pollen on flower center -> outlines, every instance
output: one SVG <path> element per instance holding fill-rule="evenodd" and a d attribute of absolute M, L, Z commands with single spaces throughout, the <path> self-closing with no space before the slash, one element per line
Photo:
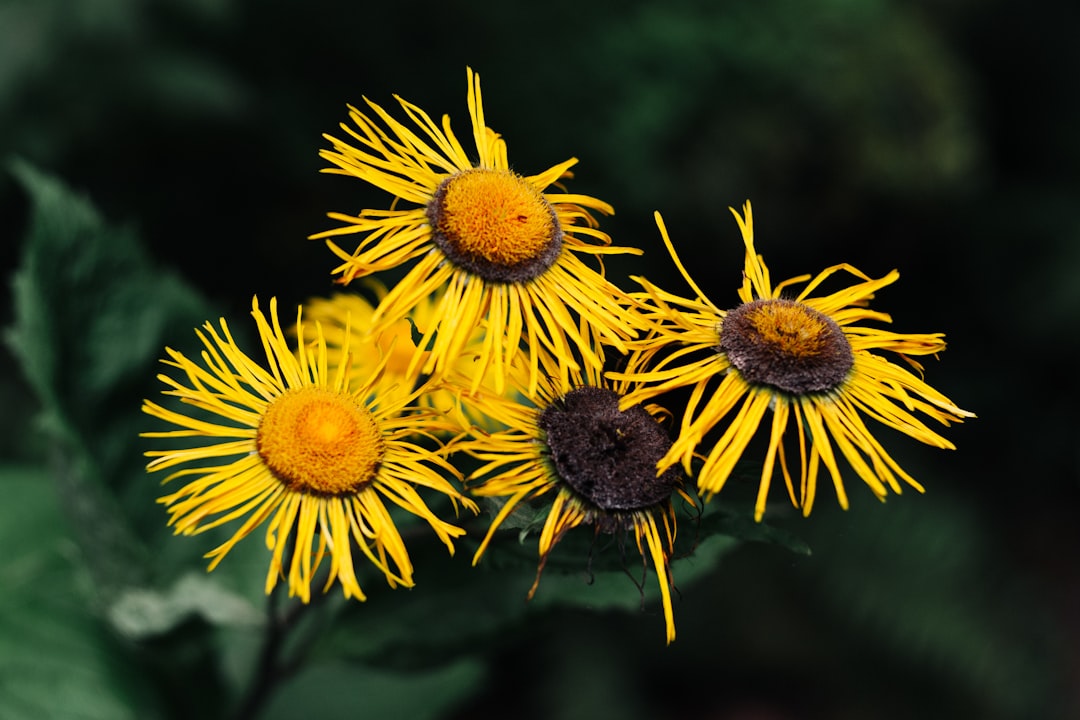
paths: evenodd
<path fill-rule="evenodd" d="M 728 312 L 722 323 L 718 350 L 725 354 L 743 378 L 749 383 L 767 385 L 795 394 L 819 393 L 834 390 L 846 379 L 854 363 L 852 349 L 842 330 L 834 320 L 802 303 L 779 299 L 763 299 L 744 304 Z"/>
<path fill-rule="evenodd" d="M 551 461 L 559 477 L 583 499 L 602 511 L 629 511 L 642 510 L 668 500 L 681 479 L 681 470 L 675 466 L 657 476 L 657 463 L 673 444 L 658 422 L 640 404 L 623 411 L 619 410 L 620 395 L 610 390 L 591 386 L 584 386 L 573 390 L 544 409 L 539 418 L 539 427 L 544 430 Z"/>
<path fill-rule="evenodd" d="M 350 397 L 321 388 L 306 387 L 288 392 L 274 400 L 267 408 L 258 429 L 256 440 L 258 453 L 275 477 L 293 491 L 326 496 L 339 496 L 353 493 L 363 488 L 374 476 L 385 449 L 378 425 L 369 411 Z"/>
<path fill-rule="evenodd" d="M 516 283 L 533 279 L 548 269 L 557 259 L 562 247 L 562 230 L 555 212 L 541 192 L 531 186 L 520 176 L 508 170 L 474 168 L 454 174 L 440 184 L 427 208 L 427 216 L 432 227 L 434 242 L 454 264 L 491 282 Z"/>

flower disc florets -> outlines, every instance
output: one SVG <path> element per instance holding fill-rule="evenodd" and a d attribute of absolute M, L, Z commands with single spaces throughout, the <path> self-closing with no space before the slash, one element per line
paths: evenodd
<path fill-rule="evenodd" d="M 522 177 L 508 170 L 475 168 L 454 174 L 439 185 L 427 208 L 427 216 L 433 231 L 433 241 L 453 264 L 490 282 L 503 283 L 519 283 L 534 279 L 549 269 L 556 262 L 562 247 L 562 230 L 555 211 L 542 193 L 533 187 Z"/>
<path fill-rule="evenodd" d="M 746 303 L 728 312 L 723 320 L 718 350 L 724 353 L 745 381 L 752 384 L 766 385 L 797 395 L 829 392 L 840 386 L 848 376 L 854 364 L 852 348 L 839 325 L 831 318 L 799 302 L 781 299 L 762 299 Z"/>
<path fill-rule="evenodd" d="M 322 389 L 309 387 L 290 391 L 273 401 L 267 408 L 258 429 L 256 443 L 258 451 L 268 469 L 291 491 L 324 496 L 343 496 L 356 493 L 372 481 L 385 450 L 378 425 L 367 409 L 347 396 Z"/>
<path fill-rule="evenodd" d="M 681 469 L 671 468 L 657 476 L 656 464 L 671 447 L 671 441 L 658 422 L 640 404 L 623 411 L 619 410 L 620 395 L 608 389 L 590 386 L 573 389 L 541 412 L 538 425 L 545 433 L 551 461 L 558 475 L 575 493 L 594 507 L 606 512 L 631 512 L 648 508 L 669 500 L 681 479 Z"/>

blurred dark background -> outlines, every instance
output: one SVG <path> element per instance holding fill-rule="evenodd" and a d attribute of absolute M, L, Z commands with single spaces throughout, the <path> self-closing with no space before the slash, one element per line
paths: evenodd
<path fill-rule="evenodd" d="M 660 209 L 684 260 L 713 300 L 735 304 L 742 254 L 737 228 L 726 208 L 753 200 L 759 248 L 777 279 L 847 262 L 876 277 L 898 267 L 902 278 L 874 301 L 900 332 L 946 332 L 951 347 L 927 366 L 927 380 L 980 418 L 945 432 L 960 450 L 946 453 L 887 436 L 885 446 L 929 489 L 877 503 L 857 482 L 848 483 L 853 509 L 841 513 L 826 488 L 810 520 L 785 515 L 782 496 L 774 495 L 775 518 L 815 550 L 805 559 L 769 545 L 745 545 L 676 600 L 677 642 L 662 649 L 658 617 L 558 613 L 502 633 L 494 646 L 477 649 L 488 673 L 454 717 L 693 717 L 730 719 L 959 717 L 1000 718 L 1080 717 L 1080 599 L 1076 382 L 1071 379 L 1080 352 L 1080 93 L 1080 5 L 1044 0 L 1019 7 L 1003 0 L 899 0 L 591 2 L 387 4 L 237 0 L 1 0 L 0 5 L 0 158 L 22 157 L 87 194 L 111 221 L 134 225 L 160 265 L 175 267 L 229 317 L 243 317 L 254 293 L 291 303 L 331 291 L 332 254 L 306 236 L 334 225 L 324 214 L 387 203 L 357 180 L 319 174 L 324 138 L 364 96 L 391 108 L 395 92 L 437 117 L 449 112 L 460 137 L 467 137 L 465 66 L 481 73 L 488 124 L 505 136 L 515 169 L 530 175 L 573 155 L 581 159 L 571 189 L 611 201 L 617 213 L 602 224 L 618 243 L 643 247 L 647 256 L 608 263 L 617 283 L 639 272 L 676 291 L 685 291 L 664 253 L 651 213 Z M 14 268 L 29 211 L 25 195 L 7 174 L 0 176 L 0 264 Z M 15 428 L 35 407 L 9 357 L 3 356 L 0 397 Z M 39 449 L 20 431 L 1 434 L 0 451 L 28 461 Z"/>

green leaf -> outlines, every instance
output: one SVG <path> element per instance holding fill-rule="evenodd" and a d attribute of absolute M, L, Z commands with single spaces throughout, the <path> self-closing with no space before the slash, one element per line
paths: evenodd
<path fill-rule="evenodd" d="M 812 550 L 805 540 L 782 528 L 762 522 L 755 522 L 750 515 L 740 515 L 727 511 L 707 508 L 701 520 L 700 532 L 704 538 L 716 534 L 727 535 L 744 541 L 757 542 L 779 545 L 795 553 L 810 556 Z"/>
<path fill-rule="evenodd" d="M 345 606 L 334 623 L 333 631 L 324 635 L 316 649 L 316 656 L 326 658 L 347 658 L 386 667 L 426 667 L 457 655 L 461 651 L 477 647 L 509 623 L 517 622 L 528 610 L 525 595 L 536 567 L 496 570 L 483 566 L 473 568 L 464 552 L 451 559 L 428 554 L 423 559 L 413 552 L 418 571 L 416 588 L 392 590 L 374 581 L 364 589 L 369 593 L 367 602 Z M 627 590 L 636 593 L 628 581 Z"/>
<path fill-rule="evenodd" d="M 818 563 L 814 568 L 819 583 L 817 588 L 840 628 L 847 623 L 863 643 L 879 643 L 892 660 L 919 669 L 931 668 L 936 679 L 957 691 L 978 697 L 1005 717 L 1052 717 L 1049 705 L 1057 683 L 1072 682 L 1062 671 L 1061 660 L 1069 654 L 1050 615 L 1044 614 L 1042 589 L 1019 578 L 1002 585 L 1002 557 L 992 549 L 1001 528 L 984 526 L 968 499 L 952 497 L 940 490 L 922 497 L 905 495 L 885 503 L 863 499 L 846 514 L 835 509 L 824 510 L 817 534 Z"/>
<path fill-rule="evenodd" d="M 643 561 L 634 548 L 627 548 L 626 569 L 588 573 L 583 567 L 577 572 L 549 572 L 546 568 L 533 601 L 537 607 L 579 606 L 598 610 L 617 608 L 635 611 L 644 603 L 657 604 L 661 597 L 655 573 L 650 563 L 647 571 L 643 571 Z M 716 567 L 721 557 L 738 546 L 739 542 L 736 538 L 724 535 L 713 535 L 700 543 L 691 555 L 671 560 L 671 571 L 677 587 L 687 588 L 696 580 Z M 634 582 L 641 582 L 640 593 Z"/>
<path fill-rule="evenodd" d="M 267 720 L 291 720 L 302 717 L 347 718 L 357 717 L 380 718 L 396 717 L 423 720 L 447 717 L 452 710 L 477 691 L 485 675 L 481 664 L 475 660 L 462 660 L 442 667 L 424 672 L 403 674 L 368 667 L 338 663 L 311 666 L 283 686 L 270 700 L 263 717 Z"/>
<path fill-rule="evenodd" d="M 641 622 L 655 625 L 658 642 L 663 642 L 664 627 L 656 574 L 650 563 L 642 581 L 643 562 L 631 540 L 624 557 L 616 560 L 612 569 L 590 571 L 587 553 L 568 556 L 564 566 L 547 566 L 531 603 L 526 596 L 536 576 L 538 561 L 534 540 L 524 547 L 532 549 L 529 562 L 505 561 L 505 557 L 489 564 L 487 555 L 477 567 L 470 567 L 470 553 L 462 553 L 451 560 L 428 557 L 421 567 L 421 557 L 417 557 L 418 572 L 416 588 L 392 590 L 372 586 L 367 603 L 345 607 L 331 631 L 320 641 L 319 656 L 335 658 L 345 657 L 385 667 L 417 668 L 473 651 L 501 633 L 544 614 L 567 608 L 582 608 L 594 611 L 624 611 L 641 615 Z M 692 555 L 672 559 L 672 574 L 678 591 L 687 593 L 694 583 L 714 569 L 722 557 L 740 544 L 734 537 L 715 535 L 698 544 Z M 678 622 L 677 593 L 675 613 Z M 581 534 L 592 536 L 585 528 Z"/>
<path fill-rule="evenodd" d="M 0 586 L 5 589 L 0 595 L 0 707 L 5 720 L 32 720 L 77 717 L 83 720 L 117 720 L 154 717 L 158 714 L 146 695 L 139 668 L 91 612 L 87 577 L 76 561 L 76 550 L 55 500 L 52 483 L 44 469 L 0 467 L 0 483 L 5 497 L 0 506 Z"/>
<path fill-rule="evenodd" d="M 88 438 L 101 434 L 113 408 L 108 401 L 130 396 L 130 391 L 143 385 L 147 372 L 161 352 L 163 341 L 183 329 L 185 338 L 191 335 L 192 318 L 205 319 L 205 303 L 175 275 L 152 266 L 131 230 L 107 225 L 91 204 L 58 181 L 21 162 L 14 162 L 11 169 L 33 200 L 29 228 L 20 266 L 13 279 L 15 324 L 6 336 L 44 410 Z"/>
<path fill-rule="evenodd" d="M 123 587 L 145 585 L 149 571 L 149 555 L 133 525 L 133 520 L 150 516 L 157 485 L 145 475 L 136 432 L 146 425 L 139 408 L 141 398 L 152 393 L 156 361 L 167 338 L 192 338 L 191 327 L 206 318 L 205 302 L 176 276 L 153 267 L 131 230 L 107 225 L 90 202 L 26 163 L 15 161 L 9 166 L 30 197 L 32 207 L 21 261 L 13 280 L 15 322 L 5 336 L 41 406 L 41 425 L 47 432 L 51 465 L 63 506 L 94 579 L 94 585 L 107 604 Z M 125 499 L 134 511 L 125 513 Z M 154 518 L 154 528 L 165 524 Z"/>

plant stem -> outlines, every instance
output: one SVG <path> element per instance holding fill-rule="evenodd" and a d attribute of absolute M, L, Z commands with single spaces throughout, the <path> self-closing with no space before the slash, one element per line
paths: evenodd
<path fill-rule="evenodd" d="M 235 720 L 254 720 L 271 693 L 273 688 L 285 673 L 279 658 L 281 650 L 288 633 L 302 613 L 305 605 L 297 605 L 287 615 L 281 616 L 279 610 L 280 601 L 277 587 L 267 597 L 267 622 L 258 664 L 246 694 L 234 715 Z"/>

